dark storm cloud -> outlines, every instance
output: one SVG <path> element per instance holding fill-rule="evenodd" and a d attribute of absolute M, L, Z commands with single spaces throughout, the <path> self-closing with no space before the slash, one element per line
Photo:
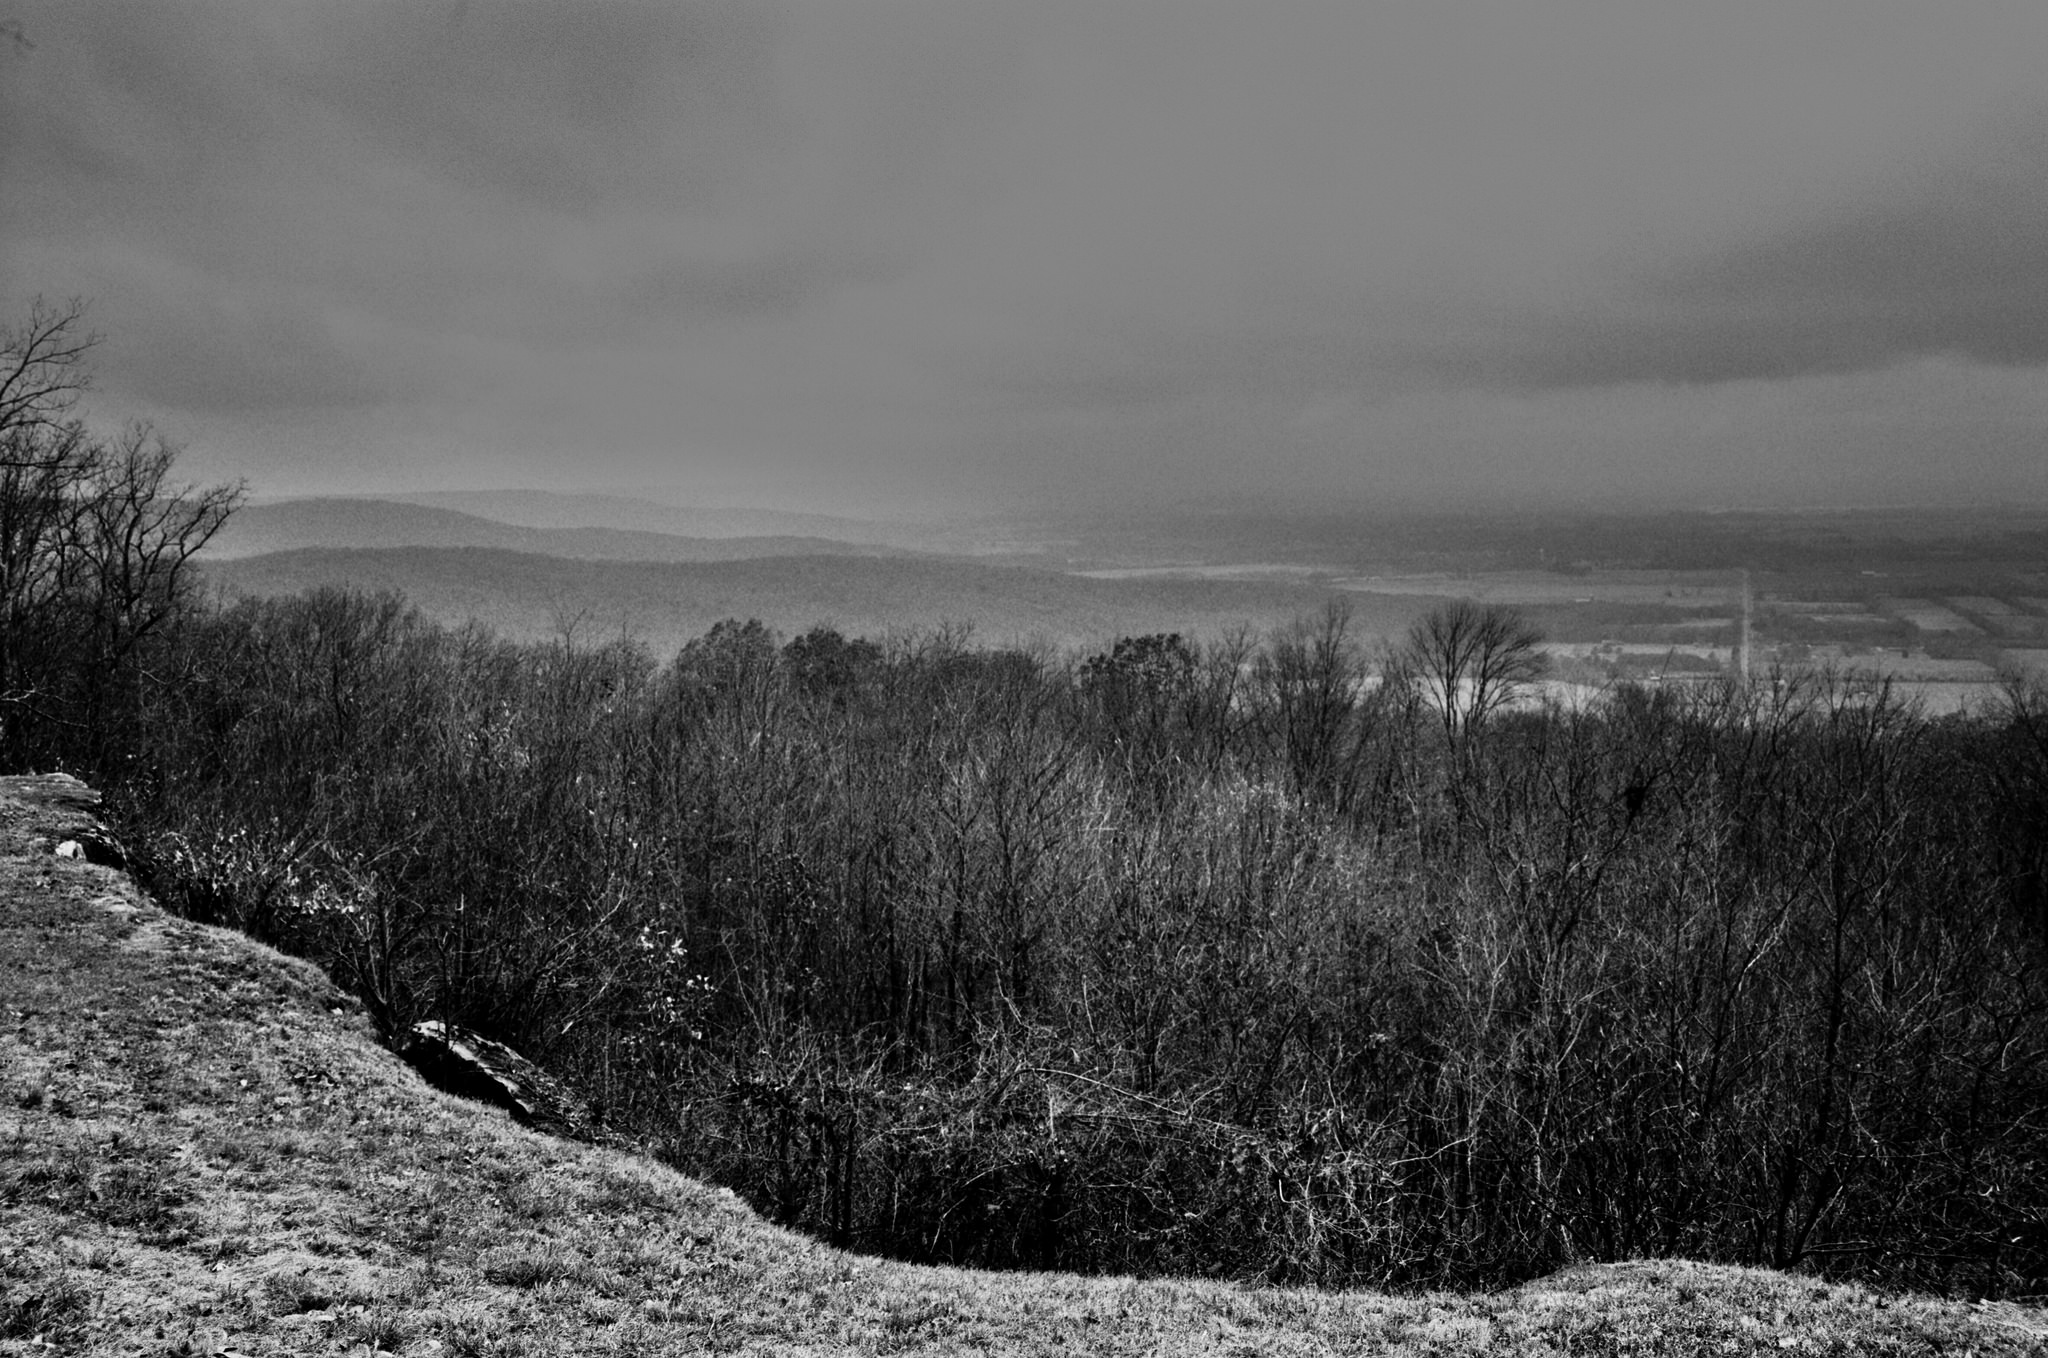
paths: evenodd
<path fill-rule="evenodd" d="M 580 7 L 461 3 L 324 6 L 113 4 L 29 11 L 36 48 L 0 71 L 0 185 L 30 187 L 0 194 L 0 277 L 7 291 L 83 292 L 109 339 L 107 384 L 174 408 L 210 411 L 371 404 L 415 398 L 441 378 L 464 381 L 451 341 L 468 334 L 574 343 L 663 311 L 728 315 L 754 305 L 787 308 L 830 273 L 769 240 L 765 260 L 713 238 L 712 259 L 636 288 L 642 254 L 677 252 L 658 229 L 604 236 L 622 221 L 714 216 L 777 140 L 766 82 L 773 55 L 772 11 L 723 3 Z"/>
<path fill-rule="evenodd" d="M 769 73 L 774 31 L 765 10 L 732 3 L 602 4 L 448 2 L 357 7 L 293 76 L 301 92 L 336 109 L 388 156 L 418 162 L 427 172 L 468 188 L 569 213 L 639 202 L 684 209 L 704 203 L 744 174 L 745 163 L 772 138 L 774 118 Z"/>
<path fill-rule="evenodd" d="M 2048 363 L 2048 103 L 1997 123 L 1948 156 L 1803 220 L 1765 226 L 1750 239 L 1634 272 L 1614 293 L 1592 292 L 1581 315 L 1511 318 L 1498 351 L 1447 349 L 1424 358 L 1441 376 L 1539 387 L 1640 382 L 1709 383 L 1859 372 L 1931 356 L 1951 356 L 1997 365 L 2030 366 Z"/>
<path fill-rule="evenodd" d="M 762 150 L 774 119 L 769 85 L 774 27 L 761 7 L 722 3 L 563 5 L 442 2 L 332 5 L 101 3 L 25 21 L 44 35 L 32 57 L 9 72 L 10 155 L 40 158 L 48 171 L 203 190 L 250 176 L 340 168 L 335 152 L 406 166 L 493 196 L 575 211 L 637 199 L 675 208 L 730 181 Z"/>
<path fill-rule="evenodd" d="M 883 504 L 942 485 L 991 494 L 1332 493 L 1530 488 L 1829 485 L 1860 469 L 1909 477 L 1919 441 L 1970 451 L 1983 484 L 2007 482 L 2048 419 L 2033 371 L 2048 361 L 2046 114 L 1983 120 L 2038 91 L 2048 12 L 2037 0 L 1733 0 L 1705 7 L 1623 0 L 1033 0 L 696 0 L 578 5 L 500 0 L 10 0 L 35 48 L 0 52 L 0 302 L 83 294 L 105 334 L 98 394 L 112 414 L 135 402 L 174 430 L 187 413 L 231 456 L 219 470 L 256 478 L 317 446 L 336 490 L 364 469 L 416 468 L 422 480 L 743 486 Z"/>

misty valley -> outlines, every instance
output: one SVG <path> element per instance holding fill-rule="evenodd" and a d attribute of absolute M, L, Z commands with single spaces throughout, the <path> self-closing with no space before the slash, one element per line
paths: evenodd
<path fill-rule="evenodd" d="M 617 496 L 453 492 L 410 500 L 296 499 L 245 506 L 201 559 L 208 578 L 233 593 L 274 594 L 324 586 L 396 591 L 446 623 L 481 618 L 512 638 L 632 639 L 664 655 L 726 618 L 757 618 L 791 636 L 818 624 L 869 637 L 956 627 L 989 644 L 1070 652 L 1104 648 L 1120 636 L 1178 632 L 1194 641 L 1263 634 L 1341 602 L 1367 648 L 1388 644 L 1439 600 L 1465 598 L 1515 607 L 1543 632 L 1549 670 L 1531 693 L 1578 701 L 1615 681 L 1690 682 L 1743 670 L 1762 680 L 1817 671 L 1889 682 L 1937 714 L 1997 703 L 2007 678 L 2048 672 L 2048 514 L 1921 511 L 1272 516 L 875 521 L 739 510 L 728 516 Z"/>

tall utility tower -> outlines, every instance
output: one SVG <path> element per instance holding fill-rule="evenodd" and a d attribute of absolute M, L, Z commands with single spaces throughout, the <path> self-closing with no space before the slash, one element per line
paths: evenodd
<path fill-rule="evenodd" d="M 1747 567 L 1740 571 L 1741 606 L 1740 625 L 1736 659 L 1737 681 L 1742 689 L 1748 690 L 1751 676 L 1752 596 L 1750 573 Z"/>

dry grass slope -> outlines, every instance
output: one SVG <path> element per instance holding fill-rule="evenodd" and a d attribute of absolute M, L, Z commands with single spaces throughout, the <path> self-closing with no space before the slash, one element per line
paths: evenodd
<path fill-rule="evenodd" d="M 1883 1295 L 1803 1278 L 1674 1261 L 1587 1267 L 1497 1294 L 1400 1296 L 920 1268 L 848 1255 L 765 1224 L 733 1197 L 628 1153 L 553 1140 L 431 1090 L 375 1041 L 366 1023 L 318 971 L 232 934 L 167 917 L 115 871 L 53 856 L 51 846 L 83 812 L 50 801 L 38 783 L 0 783 L 0 1353 L 218 1354 L 1091 1353 L 2048 1354 L 2048 1312 Z"/>

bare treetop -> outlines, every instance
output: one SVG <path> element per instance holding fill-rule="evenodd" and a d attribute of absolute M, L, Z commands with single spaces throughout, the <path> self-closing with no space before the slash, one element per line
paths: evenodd
<path fill-rule="evenodd" d="M 0 330 L 0 458 L 14 466 L 34 456 L 29 444 L 44 439 L 64 423 L 91 381 L 83 360 L 98 341 L 98 336 L 82 329 L 83 304 L 76 299 L 55 305 L 38 298 L 20 325 Z"/>
<path fill-rule="evenodd" d="M 1542 675 L 1547 659 L 1539 648 L 1543 636 L 1516 609 L 1460 599 L 1435 608 L 1412 626 L 1403 655 L 1426 699 L 1439 709 L 1446 737 L 1476 730 L 1495 712 L 1509 703 L 1523 686 Z"/>

